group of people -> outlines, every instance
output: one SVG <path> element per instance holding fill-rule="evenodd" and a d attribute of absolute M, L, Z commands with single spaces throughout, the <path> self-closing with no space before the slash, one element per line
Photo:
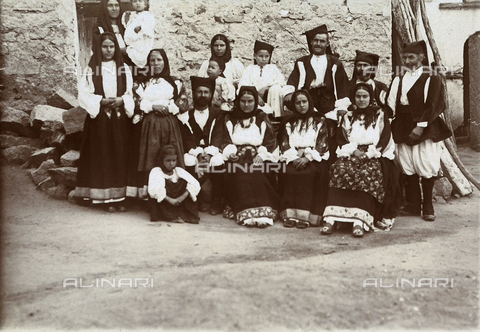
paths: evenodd
<path fill-rule="evenodd" d="M 426 44 L 422 41 L 405 45 L 402 56 L 404 71 L 392 81 L 390 88 L 374 79 L 379 60 L 376 54 L 357 51 L 353 77 L 349 80 L 340 59 L 330 48 L 329 31 L 324 24 L 305 33 L 310 54 L 297 60 L 287 81 L 271 60 L 274 47 L 260 40 L 254 43 L 254 63 L 246 68 L 231 54 L 230 41 L 221 33 L 211 39 L 211 58 L 202 63 L 198 76 L 191 76 L 193 107 L 189 108 L 185 83 L 171 75 L 168 57 L 163 49 L 153 49 L 154 18 L 148 11 L 148 0 L 130 0 L 135 11 L 122 13 L 120 0 L 102 0 L 101 12 L 94 33 L 93 54 L 79 87 L 79 103 L 89 114 L 85 120 L 84 137 L 78 168 L 76 196 L 94 203 L 103 203 L 108 212 L 126 211 L 126 197 L 149 201 L 150 221 L 199 223 L 199 211 L 234 219 L 240 225 L 265 228 L 279 218 L 285 227 L 304 228 L 321 225 L 321 234 L 332 234 L 337 223 L 351 223 L 353 236 L 362 237 L 365 231 L 391 228 L 397 215 L 416 215 L 428 221 L 435 220 L 432 198 L 433 185 L 440 168 L 438 142 L 452 135 L 440 116 L 444 109 L 442 79 L 428 69 Z M 209 196 L 206 191 L 207 183 L 211 189 Z"/>

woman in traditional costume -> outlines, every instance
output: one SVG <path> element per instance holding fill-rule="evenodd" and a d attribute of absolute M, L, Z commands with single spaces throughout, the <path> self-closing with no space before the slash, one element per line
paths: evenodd
<path fill-rule="evenodd" d="M 237 224 L 253 227 L 257 226 L 263 228 L 273 224 L 277 214 L 277 196 L 275 188 L 275 174 L 272 170 L 271 163 L 278 161 L 278 150 L 274 131 L 267 115 L 258 108 L 258 95 L 254 86 L 244 86 L 240 90 L 235 102 L 234 109 L 225 116 L 222 142 L 223 160 L 227 161 L 224 181 L 227 189 L 227 202 L 232 209 L 236 216 Z"/>
<path fill-rule="evenodd" d="M 78 97 L 80 106 L 88 112 L 84 126 L 84 137 L 80 154 L 75 195 L 93 203 L 104 203 L 108 212 L 125 211 L 123 203 L 126 193 L 129 134 L 129 126 L 128 122 L 134 111 L 134 102 L 132 96 L 132 87 L 133 83 L 130 71 L 123 61 L 121 52 L 114 34 L 106 32 L 99 37 L 92 56 L 80 83 Z"/>
<path fill-rule="evenodd" d="M 216 57 L 220 58 L 224 61 L 225 65 L 225 69 L 223 72 L 223 74 L 228 81 L 236 87 L 238 86 L 238 81 L 242 78 L 245 69 L 243 64 L 237 59 L 232 57 L 231 53 L 231 49 L 230 42 L 226 36 L 222 34 L 217 34 L 212 38 L 210 46 L 211 50 L 211 57 Z M 203 77 L 208 77 L 207 71 L 209 64 L 209 60 L 205 60 L 202 64 L 198 74 L 198 76 Z"/>
<path fill-rule="evenodd" d="M 279 179 L 281 200 L 280 201 L 280 214 L 285 227 L 306 228 L 310 226 L 320 226 L 327 198 L 329 175 L 328 160 L 329 156 L 328 145 L 328 135 L 326 119 L 315 110 L 310 96 L 306 90 L 297 90 L 292 97 L 293 114 L 286 118 L 280 127 L 279 135 L 281 155 L 280 160 L 286 162 L 285 172 L 280 173 Z"/>
<path fill-rule="evenodd" d="M 96 44 L 101 34 L 108 32 L 114 34 L 116 38 L 123 56 L 124 62 L 129 65 L 133 64 L 130 59 L 126 53 L 126 45 L 124 39 L 124 35 L 125 31 L 124 27 L 121 22 L 121 18 L 123 14 L 123 10 L 122 5 L 120 0 L 101 0 L 100 7 L 100 12 L 97 18 L 96 24 L 93 29 L 93 41 L 92 45 Z"/>
<path fill-rule="evenodd" d="M 152 168 L 156 166 L 157 159 L 159 151 L 164 145 L 172 145 L 176 150 L 177 156 L 184 156 L 182 137 L 176 115 L 179 113 L 179 107 L 174 103 L 179 99 L 182 88 L 182 84 L 180 80 L 175 80 L 170 74 L 169 62 L 164 49 L 153 49 L 149 54 L 147 59 L 148 73 L 145 81 L 140 84 L 136 91 L 140 99 L 140 109 L 142 112 L 142 126 L 139 155 L 138 171 L 145 173 L 145 185 L 148 179 L 148 175 Z M 184 168 L 184 163 L 183 158 L 179 158 L 178 162 L 178 166 Z"/>
<path fill-rule="evenodd" d="M 336 152 L 338 159 L 331 167 L 327 205 L 324 212 L 325 225 L 320 232 L 325 235 L 332 234 L 334 222 L 346 222 L 353 223 L 353 236 L 361 238 L 365 232 L 374 228 L 374 222 L 380 218 L 388 210 L 393 211 L 397 195 L 398 171 L 393 163 L 395 147 L 388 118 L 381 108 L 373 105 L 374 95 L 371 85 L 364 83 L 358 83 L 354 90 L 354 103 L 339 121 L 340 127 L 337 133 L 338 148 Z"/>

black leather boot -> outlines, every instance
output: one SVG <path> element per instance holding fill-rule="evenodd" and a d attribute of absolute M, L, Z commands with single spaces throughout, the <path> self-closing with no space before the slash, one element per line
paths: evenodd
<path fill-rule="evenodd" d="M 421 216 L 421 192 L 419 180 L 419 176 L 416 174 L 410 176 L 406 175 L 405 188 L 405 199 L 406 203 L 403 209 L 399 213 L 400 216 Z"/>
<path fill-rule="evenodd" d="M 431 177 L 433 178 L 422 178 L 423 201 L 423 219 L 426 221 L 434 221 L 435 219 L 435 215 L 433 205 L 433 189 L 435 181 L 435 178 Z"/>

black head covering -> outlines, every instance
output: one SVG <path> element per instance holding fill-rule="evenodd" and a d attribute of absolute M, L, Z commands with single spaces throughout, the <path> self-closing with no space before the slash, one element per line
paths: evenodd
<path fill-rule="evenodd" d="M 379 55 L 371 53 L 364 52 L 357 50 L 356 51 L 355 65 L 360 61 L 369 63 L 371 66 L 375 68 L 375 72 L 378 66 L 379 60 Z M 374 73 L 370 73 L 370 78 L 372 79 L 377 75 Z M 356 76 L 356 70 L 354 70 L 353 77 L 355 80 Z"/>
<path fill-rule="evenodd" d="M 326 25 L 324 24 L 322 25 L 317 27 L 311 30 L 305 32 L 304 35 L 306 35 L 308 46 L 310 53 L 312 53 L 312 49 L 311 42 L 317 34 L 326 34 L 329 39 L 329 33 L 336 31 L 337 30 L 328 30 Z M 329 45 L 326 50 L 326 54 L 333 55 L 334 55 L 331 49 L 331 46 Z"/>
<path fill-rule="evenodd" d="M 351 109 L 353 110 L 353 118 L 354 120 L 360 116 L 364 114 L 365 116 L 365 127 L 367 127 L 376 120 L 376 116 L 377 110 L 381 108 L 374 105 L 374 93 L 373 88 L 370 84 L 366 83 L 357 83 L 353 91 L 353 104 Z M 368 92 L 370 96 L 369 104 L 366 108 L 362 109 L 358 108 L 355 102 L 355 96 L 356 92 L 361 89 Z"/>
<path fill-rule="evenodd" d="M 261 111 L 258 107 L 258 93 L 255 87 L 253 86 L 242 86 L 239 91 L 234 103 L 234 107 L 231 113 L 231 115 L 235 118 L 239 120 L 247 119 L 260 113 Z M 255 101 L 255 106 L 253 111 L 249 113 L 246 113 L 241 110 L 240 105 L 240 98 L 247 93 L 253 96 Z"/>
<path fill-rule="evenodd" d="M 291 99 L 291 103 L 293 112 L 291 115 L 287 116 L 285 120 L 284 119 L 284 124 L 288 123 L 292 126 L 299 121 L 301 121 L 301 129 L 305 128 L 309 118 L 317 115 L 314 109 L 314 105 L 312 99 L 307 90 L 302 89 L 300 90 L 296 90 L 293 94 Z M 296 109 L 295 104 L 295 100 L 299 95 L 303 95 L 307 97 L 309 104 L 308 111 L 304 114 L 299 113 Z"/>
<path fill-rule="evenodd" d="M 201 86 L 209 88 L 211 93 L 213 94 L 215 90 L 215 80 L 213 80 L 209 78 L 194 76 L 190 76 L 191 83 L 192 87 L 192 93 L 195 93 L 196 89 Z"/>
<path fill-rule="evenodd" d="M 166 155 L 177 155 L 177 153 L 175 147 L 171 145 L 165 145 L 161 147 L 158 153 L 157 162 L 158 165 L 162 170 L 164 172 L 168 171 L 165 168 L 163 161 Z"/>
<path fill-rule="evenodd" d="M 115 34 L 111 24 L 111 20 L 108 13 L 107 5 L 109 0 L 101 0 L 100 7 L 100 12 L 97 18 L 97 26 L 102 28 L 104 32 L 109 32 Z M 124 32 L 124 27 L 121 22 L 121 18 L 123 14 L 123 10 L 121 1 L 117 0 L 120 7 L 119 15 L 116 20 L 116 23 L 120 31 L 123 38 Z M 94 37 L 96 40 L 100 35 L 99 31 L 94 31 L 95 36 Z"/>
<path fill-rule="evenodd" d="M 263 50 L 269 51 L 270 57 L 268 64 L 269 63 L 271 62 L 271 58 L 274 48 L 274 46 L 264 42 L 256 40 L 254 46 L 254 51 L 255 55 L 258 51 Z M 254 64 L 257 64 L 256 59 L 254 59 Z"/>
<path fill-rule="evenodd" d="M 419 41 L 410 43 L 404 43 L 402 53 L 409 53 L 420 54 L 424 54 L 423 66 L 424 65 L 428 65 L 428 51 L 426 43 L 424 40 Z"/>
<path fill-rule="evenodd" d="M 152 78 L 162 78 L 164 79 L 172 85 L 174 89 L 174 99 L 176 100 L 178 97 L 178 90 L 174 79 L 172 78 L 170 74 L 170 70 L 169 61 L 164 49 L 152 49 L 148 55 L 146 67 L 148 70 L 146 77 L 146 80 L 150 80 Z M 154 68 L 150 68 L 150 63 L 151 55 L 155 52 L 160 53 L 163 59 L 164 63 L 164 67 L 161 73 L 159 74 L 154 74 L 153 69 Z"/>
<path fill-rule="evenodd" d="M 360 50 L 356 50 L 356 54 L 355 63 L 357 63 L 359 61 L 366 62 L 370 64 L 372 66 L 378 66 L 379 59 L 379 55 L 371 53 L 359 51 Z"/>
<path fill-rule="evenodd" d="M 117 77 L 117 97 L 121 96 L 125 93 L 126 89 L 126 77 L 123 59 L 116 37 L 113 33 L 106 32 L 100 35 L 93 46 L 93 54 L 90 60 L 88 65 L 93 71 L 92 79 L 95 89 L 95 94 L 105 96 L 104 94 L 102 74 L 102 64 L 103 60 L 102 49 L 102 43 L 107 39 L 111 40 L 115 46 L 115 51 L 113 59 L 116 63 Z"/>
<path fill-rule="evenodd" d="M 211 55 L 212 57 L 216 57 L 216 55 L 214 51 L 214 45 L 215 41 L 219 40 L 223 41 L 226 45 L 226 49 L 224 54 L 221 58 L 225 63 L 229 62 L 232 56 L 231 55 L 231 51 L 230 42 L 226 36 L 222 34 L 217 34 L 212 38 L 210 47 L 211 49 Z"/>

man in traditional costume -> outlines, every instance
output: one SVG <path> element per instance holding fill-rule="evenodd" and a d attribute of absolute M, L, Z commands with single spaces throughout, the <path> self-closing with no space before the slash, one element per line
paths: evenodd
<path fill-rule="evenodd" d="M 394 140 L 397 145 L 396 150 L 397 162 L 402 172 L 406 175 L 405 192 L 406 204 L 399 215 L 423 215 L 423 219 L 427 221 L 434 221 L 435 217 L 432 199 L 432 194 L 435 178 L 440 170 L 440 155 L 439 142 L 451 136 L 451 132 L 440 116 L 444 111 L 446 107 L 444 100 L 445 89 L 439 72 L 434 72 L 428 65 L 427 47 L 424 41 L 405 44 L 402 55 L 403 66 L 400 75 L 393 79 L 387 98 L 387 105 L 395 116 L 391 126 Z M 420 176 L 423 192 L 423 203 L 419 181 Z"/>
<path fill-rule="evenodd" d="M 329 33 L 334 32 L 328 30 L 326 25 L 322 25 L 305 33 L 309 49 L 311 54 L 300 58 L 296 62 L 293 70 L 288 79 L 286 88 L 284 102 L 289 106 L 293 92 L 300 89 L 304 89 L 308 91 L 314 104 L 315 109 L 327 118 L 327 122 L 330 128 L 330 132 L 329 145 L 331 158 L 336 156 L 335 151 L 337 146 L 335 137 L 336 121 L 338 120 L 337 111 L 342 110 L 344 113 L 350 105 L 348 79 L 342 63 L 333 53 L 330 46 Z"/>
<path fill-rule="evenodd" d="M 385 105 L 387 90 L 388 92 L 388 86 L 384 83 L 374 79 L 376 75 L 379 61 L 379 57 L 377 54 L 369 53 L 357 50 L 356 53 L 355 64 L 353 76 L 349 83 L 350 93 L 352 93 L 357 83 L 366 83 L 371 85 L 374 93 L 374 105 L 382 107 Z M 350 99 L 353 100 L 353 96 L 350 96 Z"/>
<path fill-rule="evenodd" d="M 211 108 L 211 102 L 215 88 L 215 80 L 195 76 L 191 76 L 192 91 L 194 107 L 188 113 L 188 121 L 186 116 L 184 121 L 180 115 L 180 120 L 183 122 L 182 135 L 185 153 L 184 158 L 187 170 L 199 179 L 200 183 L 204 184 L 207 179 L 212 180 L 212 203 L 209 209 L 210 214 L 218 214 L 222 212 L 221 202 L 222 198 L 221 194 L 223 185 L 221 178 L 221 174 L 208 174 L 211 156 L 216 156 L 221 159 L 220 151 L 217 147 L 212 145 L 213 131 L 219 112 Z M 201 192 L 199 198 L 199 209 L 203 212 L 207 211 L 209 207 L 205 199 L 205 195 Z"/>

